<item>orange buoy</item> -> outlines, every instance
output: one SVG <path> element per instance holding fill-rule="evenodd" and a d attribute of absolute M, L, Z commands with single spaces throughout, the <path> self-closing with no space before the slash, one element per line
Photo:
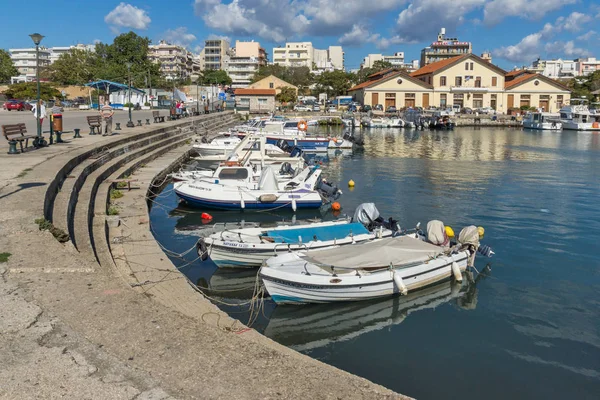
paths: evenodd
<path fill-rule="evenodd" d="M 207 220 L 209 221 L 213 219 L 213 217 L 209 214 L 205 212 L 204 211 L 201 215 L 201 219 L 203 220 Z"/>
<path fill-rule="evenodd" d="M 332 210 L 335 211 L 339 211 L 341 210 L 341 206 L 339 202 L 333 202 L 331 206 Z"/>

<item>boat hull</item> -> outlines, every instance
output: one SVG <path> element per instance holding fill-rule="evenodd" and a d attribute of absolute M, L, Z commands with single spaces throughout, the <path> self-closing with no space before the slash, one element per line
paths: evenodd
<path fill-rule="evenodd" d="M 453 277 L 452 263 L 456 262 L 461 272 L 466 270 L 468 253 L 464 251 L 450 257 L 443 256 L 415 266 L 402 268 L 388 269 L 376 273 L 364 274 L 348 273 L 335 275 L 331 274 L 309 275 L 287 273 L 284 268 L 270 267 L 271 258 L 259 271 L 259 275 L 272 299 L 279 304 L 296 304 L 359 301 L 392 296 L 400 292 L 394 282 L 393 273 L 400 275 L 409 293 Z"/>
<path fill-rule="evenodd" d="M 595 128 L 593 127 L 593 123 L 578 123 L 566 121 L 562 121 L 562 129 L 565 130 L 587 131 L 600 131 L 600 126 L 599 126 Z"/>
<path fill-rule="evenodd" d="M 192 195 L 182 193 L 176 190 L 175 189 L 176 194 L 189 205 L 198 208 L 207 208 L 221 210 L 246 209 L 250 210 L 273 209 L 293 209 L 292 200 L 287 198 L 285 199 L 272 202 L 262 202 L 249 199 L 244 201 L 243 207 L 241 201 L 233 200 L 220 200 L 197 197 Z M 317 194 L 318 200 L 314 198 L 306 200 L 296 200 L 296 209 L 313 209 L 318 208 L 322 205 L 322 201 Z"/>

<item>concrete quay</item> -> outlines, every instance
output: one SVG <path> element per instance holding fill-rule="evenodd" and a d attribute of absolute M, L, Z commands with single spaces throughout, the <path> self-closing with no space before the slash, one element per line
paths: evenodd
<path fill-rule="evenodd" d="M 404 397 L 389 390 L 286 348 L 234 321 L 198 293 L 176 269 L 162 251 L 150 232 L 146 196 L 161 179 L 162 174 L 186 154 L 189 141 L 197 135 L 225 128 L 237 120 L 232 113 L 227 112 L 129 129 L 111 137 L 89 136 L 44 148 L 17 155 L 0 154 L 0 247 L 0 253 L 11 253 L 7 262 L 0 263 L 0 366 L 0 399 L 57 398 L 106 399 L 232 399 L 387 399 Z M 110 227 L 106 217 L 111 180 L 130 175 L 134 180 L 131 190 L 113 204 L 119 211 L 119 225 Z M 47 231 L 40 231 L 34 220 L 43 216 L 68 232 L 71 240 L 61 244 Z"/>

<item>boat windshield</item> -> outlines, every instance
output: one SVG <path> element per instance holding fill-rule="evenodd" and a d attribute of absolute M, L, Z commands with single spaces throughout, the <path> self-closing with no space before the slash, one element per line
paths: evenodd
<path fill-rule="evenodd" d="M 247 179 L 248 177 L 248 170 L 245 168 L 225 168 L 227 169 L 222 169 L 219 174 L 219 179 L 224 180 L 236 180 Z"/>

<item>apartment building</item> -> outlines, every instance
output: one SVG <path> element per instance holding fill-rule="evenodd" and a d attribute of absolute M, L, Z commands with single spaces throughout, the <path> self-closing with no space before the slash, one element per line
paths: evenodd
<path fill-rule="evenodd" d="M 231 54 L 230 45 L 229 41 L 222 39 L 207 39 L 205 42 L 205 46 L 201 53 L 202 65 L 202 70 L 225 70 Z"/>
<path fill-rule="evenodd" d="M 248 42 L 243 42 L 238 40 L 230 52 L 230 57 L 226 60 L 225 69 L 232 80 L 232 88 L 246 88 L 250 84 L 253 77 L 260 67 L 267 64 L 267 55 L 265 49 L 261 47 L 259 42 L 252 41 Z"/>
<path fill-rule="evenodd" d="M 292 42 L 285 44 L 285 47 L 279 47 L 273 48 L 273 64 L 277 64 L 289 67 L 297 67 L 306 66 L 312 71 L 319 73 L 325 71 L 344 70 L 345 58 L 342 46 L 331 46 L 327 49 L 315 49 L 311 42 Z"/>
<path fill-rule="evenodd" d="M 419 68 L 419 60 L 414 60 L 410 62 L 405 62 L 405 57 L 404 52 L 397 52 L 392 55 L 374 54 L 368 54 L 363 60 L 361 64 L 361 68 L 372 68 L 376 61 L 380 61 L 389 62 L 393 67 L 402 68 L 409 72 L 413 72 Z"/>
<path fill-rule="evenodd" d="M 161 73 L 167 80 L 184 79 L 191 78 L 193 71 L 193 54 L 183 47 L 169 43 L 163 40 L 162 40 L 156 45 L 150 45 L 148 48 L 148 59 L 152 62 L 159 65 Z"/>
<path fill-rule="evenodd" d="M 421 54 L 420 66 L 423 67 L 431 63 L 449 59 L 461 55 L 472 53 L 472 46 L 471 42 L 462 42 L 457 39 L 459 38 L 450 38 L 446 37 L 446 32 L 445 28 L 441 28 L 436 41 L 432 42 L 431 45 L 422 49 Z"/>
<path fill-rule="evenodd" d="M 18 71 L 20 75 L 11 78 L 11 83 L 26 82 L 35 81 L 37 68 L 36 59 L 36 50 L 34 46 L 33 48 L 21 48 L 9 49 L 9 52 L 14 65 Z M 41 46 L 39 48 L 39 65 L 41 70 L 51 64 L 51 57 L 52 53 L 51 49 Z"/>

